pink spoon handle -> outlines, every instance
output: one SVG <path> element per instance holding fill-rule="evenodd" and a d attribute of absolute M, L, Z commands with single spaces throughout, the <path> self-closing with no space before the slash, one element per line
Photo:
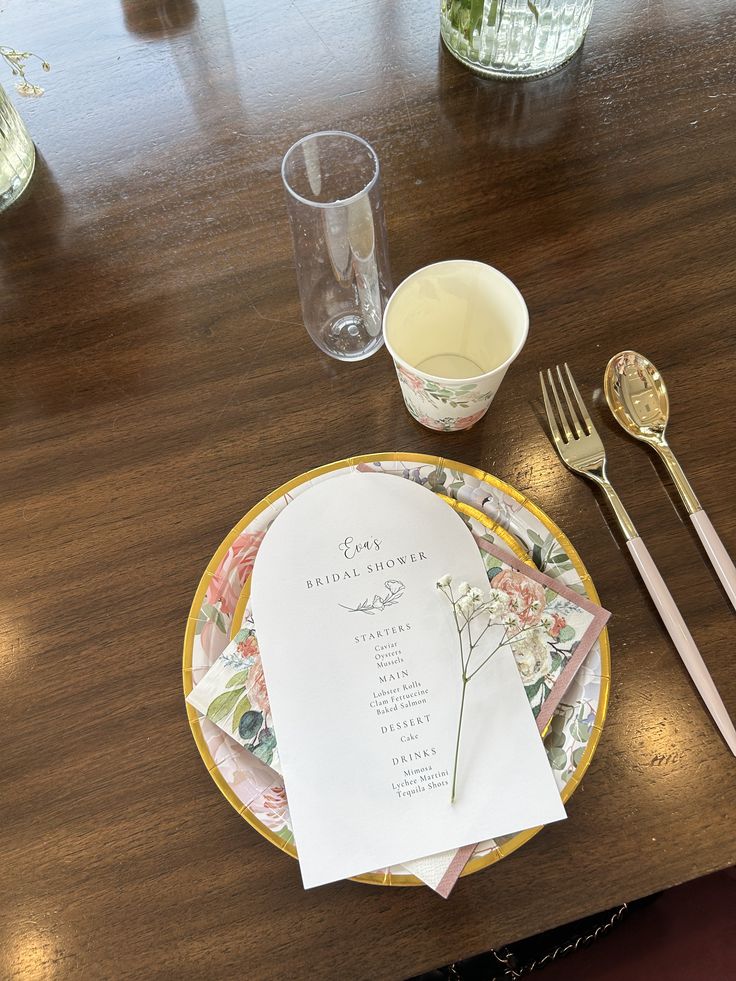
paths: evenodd
<path fill-rule="evenodd" d="M 641 538 L 637 537 L 626 542 L 643 580 L 677 650 L 696 687 L 730 749 L 736 756 L 736 731 L 715 685 L 690 633 L 667 587 Z"/>
<path fill-rule="evenodd" d="M 703 509 L 691 513 L 690 517 L 712 564 L 732 604 L 736 609 L 736 568 L 708 517 Z"/>

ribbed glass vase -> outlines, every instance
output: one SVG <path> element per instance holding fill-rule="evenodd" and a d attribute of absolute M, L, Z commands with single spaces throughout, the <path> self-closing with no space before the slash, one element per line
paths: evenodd
<path fill-rule="evenodd" d="M 582 42 L 591 17 L 593 0 L 441 0 L 441 36 L 446 46 L 457 59 L 476 72 L 490 77 L 526 78 L 549 74 L 570 59 Z"/>
<path fill-rule="evenodd" d="M 35 148 L 23 122 L 4 90 L 0 85 L 0 210 L 9 206 L 22 194 L 31 179 L 35 164 Z"/>

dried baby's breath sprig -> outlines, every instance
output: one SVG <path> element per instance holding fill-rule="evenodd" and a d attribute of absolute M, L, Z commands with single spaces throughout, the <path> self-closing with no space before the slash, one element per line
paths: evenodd
<path fill-rule="evenodd" d="M 18 79 L 15 84 L 17 91 L 23 96 L 41 96 L 44 92 L 44 88 L 27 80 L 26 73 L 27 62 L 31 59 L 36 59 L 40 62 L 42 70 L 47 73 L 51 70 L 48 62 L 32 52 L 17 50 L 0 44 L 0 56 L 10 68 L 12 74 Z"/>
<path fill-rule="evenodd" d="M 536 600 L 530 602 L 525 610 L 521 610 L 518 598 L 502 589 L 492 588 L 488 594 L 464 581 L 458 584 L 456 597 L 453 587 L 453 577 L 448 574 L 437 580 L 436 587 L 447 599 L 451 605 L 458 637 L 462 684 L 462 691 L 455 749 L 451 796 L 451 804 L 455 799 L 461 733 L 467 686 L 472 679 L 503 646 L 518 644 L 539 628 L 540 621 L 543 629 L 550 630 L 554 622 L 551 616 L 545 617 Z M 495 646 L 479 663 L 471 664 L 472 655 L 485 634 L 491 627 L 500 627 L 503 631 Z M 521 616 L 528 618 L 532 613 L 532 624 L 523 626 Z"/>

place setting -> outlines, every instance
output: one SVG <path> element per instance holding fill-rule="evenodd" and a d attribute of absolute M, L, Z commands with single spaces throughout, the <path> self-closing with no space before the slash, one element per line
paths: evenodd
<path fill-rule="evenodd" d="M 567 534 L 520 489 L 463 461 L 401 449 L 367 454 L 357 445 L 354 457 L 325 461 L 302 475 L 284 471 L 284 482 L 250 507 L 216 549 L 195 592 L 185 631 L 182 679 L 189 723 L 202 760 L 222 794 L 249 826 L 298 863 L 305 889 L 345 879 L 381 886 L 425 885 L 447 899 L 460 877 L 478 873 L 520 848 L 547 825 L 560 822 L 599 745 L 604 729 L 612 670 L 607 624 L 612 613 Z M 451 258 L 419 269 L 392 289 L 378 155 L 363 139 L 348 133 L 326 132 L 304 137 L 285 154 L 282 167 L 305 326 L 320 351 L 345 363 L 390 355 L 406 410 L 418 425 L 437 433 L 438 451 L 447 449 L 448 434 L 472 428 L 483 418 L 527 339 L 530 327 L 525 299 L 504 273 L 481 261 Z M 540 401 L 560 463 L 595 483 L 612 507 L 640 576 L 718 731 L 736 753 L 736 732 L 699 649 L 607 474 L 605 449 L 569 366 L 540 367 Z M 670 405 L 662 376 L 645 356 L 626 350 L 612 356 L 601 379 L 612 414 L 628 434 L 651 445 L 667 466 L 726 595 L 736 606 L 736 570 L 665 438 Z"/>

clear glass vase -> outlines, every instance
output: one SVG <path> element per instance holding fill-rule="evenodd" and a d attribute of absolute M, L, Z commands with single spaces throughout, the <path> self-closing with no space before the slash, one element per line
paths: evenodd
<path fill-rule="evenodd" d="M 544 75 L 558 68 L 571 58 L 582 42 L 591 17 L 593 0 L 441 0 L 441 36 L 446 46 L 457 59 L 476 72 L 489 77 L 526 78 Z"/>
<path fill-rule="evenodd" d="M 0 85 L 0 210 L 9 206 L 23 193 L 33 174 L 35 163 L 35 148 L 23 122 L 4 90 Z"/>

